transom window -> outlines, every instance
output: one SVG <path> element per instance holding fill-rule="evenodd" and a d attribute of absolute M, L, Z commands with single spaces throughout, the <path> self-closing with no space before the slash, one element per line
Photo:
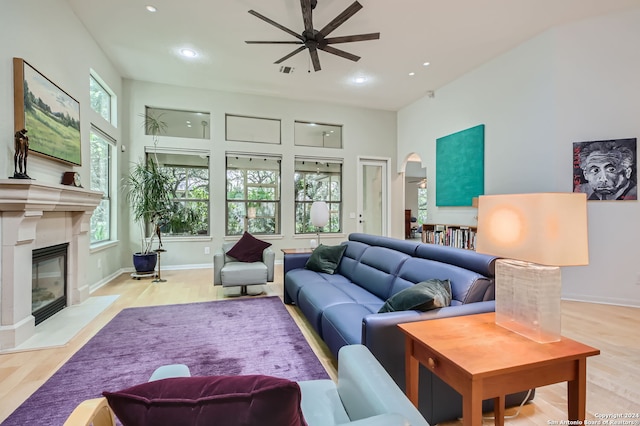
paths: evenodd
<path fill-rule="evenodd" d="M 296 222 L 295 229 L 295 234 L 314 233 L 318 231 L 316 227 L 312 225 L 310 217 L 311 207 L 314 201 L 325 201 L 329 208 L 329 223 L 319 232 L 332 233 L 341 232 L 342 202 L 341 192 L 342 172 L 342 160 L 336 159 L 329 159 L 307 158 L 298 157 L 295 161 L 294 183 L 295 211 Z"/>
<path fill-rule="evenodd" d="M 108 122 L 115 125 L 115 118 L 113 112 L 112 113 L 115 97 L 113 92 L 107 85 L 100 81 L 96 75 L 90 74 L 90 101 L 92 109 L 99 114 Z"/>
<path fill-rule="evenodd" d="M 91 163 L 90 190 L 99 191 L 103 193 L 102 199 L 94 211 L 90 221 L 90 243 L 95 244 L 111 240 L 111 226 L 112 208 L 111 185 L 112 152 L 115 145 L 115 141 L 95 127 L 92 127 L 90 131 L 90 157 Z"/>
<path fill-rule="evenodd" d="M 226 159 L 226 201 L 227 205 L 226 214 L 226 235 L 239 235 L 247 231 L 253 234 L 280 234 L 280 174 L 281 156 L 269 156 L 238 154 L 228 153 Z"/>

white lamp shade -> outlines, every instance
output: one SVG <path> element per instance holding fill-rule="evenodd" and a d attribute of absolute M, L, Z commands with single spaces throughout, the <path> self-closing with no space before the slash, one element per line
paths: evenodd
<path fill-rule="evenodd" d="M 478 206 L 478 227 L 476 251 L 503 257 L 553 266 L 575 266 L 588 264 L 588 242 L 586 193 L 533 193 L 531 194 L 515 194 L 480 196 Z"/>
<path fill-rule="evenodd" d="M 317 201 L 313 202 L 310 213 L 311 221 L 314 226 L 318 227 L 322 227 L 326 226 L 329 220 L 329 211 L 327 203 L 323 201 Z"/>

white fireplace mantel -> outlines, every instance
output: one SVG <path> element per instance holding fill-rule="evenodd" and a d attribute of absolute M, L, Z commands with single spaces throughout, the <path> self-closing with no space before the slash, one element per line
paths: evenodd
<path fill-rule="evenodd" d="M 86 276 L 90 239 L 90 217 L 102 198 L 102 193 L 81 188 L 40 182 L 33 180 L 5 179 L 0 181 L 0 223 L 1 241 L 0 270 L 0 350 L 16 347 L 33 335 L 35 331 L 35 322 L 31 312 L 32 251 L 40 245 L 68 242 L 67 265 L 67 305 L 78 304 L 89 298 L 89 287 Z M 46 229 L 54 229 L 54 232 L 47 233 Z M 61 241 L 50 241 L 54 238 Z"/>

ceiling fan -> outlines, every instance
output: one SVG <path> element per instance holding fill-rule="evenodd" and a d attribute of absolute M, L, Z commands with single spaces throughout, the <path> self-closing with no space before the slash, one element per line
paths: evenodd
<path fill-rule="evenodd" d="M 304 31 L 299 34 L 279 24 L 254 10 L 249 10 L 249 13 L 270 24 L 295 37 L 298 40 L 286 41 L 246 41 L 247 44 L 296 44 L 301 45 L 300 47 L 276 61 L 275 64 L 279 64 L 302 51 L 308 49 L 315 72 L 321 70 L 318 49 L 353 61 L 358 61 L 360 57 L 342 50 L 336 48 L 330 45 L 335 44 L 379 39 L 380 33 L 371 33 L 327 38 L 328 35 L 350 18 L 363 7 L 357 0 L 320 30 L 314 29 L 312 17 L 312 10 L 317 6 L 317 0 L 300 0 L 304 25 Z"/>

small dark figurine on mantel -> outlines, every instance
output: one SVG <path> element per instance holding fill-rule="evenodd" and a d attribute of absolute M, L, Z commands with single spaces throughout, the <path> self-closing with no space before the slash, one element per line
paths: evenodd
<path fill-rule="evenodd" d="M 29 140 L 26 128 L 15 132 L 15 140 L 14 147 L 15 151 L 14 156 L 14 176 L 11 178 L 18 179 L 31 179 L 27 173 L 27 161 L 29 146 Z"/>

